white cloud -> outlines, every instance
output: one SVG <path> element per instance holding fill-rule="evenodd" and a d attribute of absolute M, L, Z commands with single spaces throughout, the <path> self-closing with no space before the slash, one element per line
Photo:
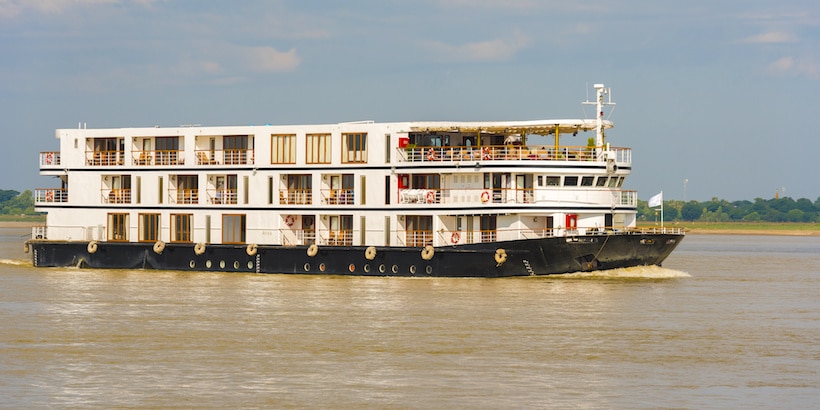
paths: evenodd
<path fill-rule="evenodd" d="M 771 63 L 767 67 L 767 71 L 771 74 L 785 76 L 803 76 L 812 79 L 820 79 L 820 64 L 816 61 L 808 59 L 796 59 L 790 56 L 785 56 Z"/>
<path fill-rule="evenodd" d="M 301 60 L 297 54 L 295 49 L 291 49 L 285 52 L 279 51 L 271 47 L 248 47 L 243 53 L 251 69 L 260 72 L 281 72 L 292 71 L 299 67 Z"/>
<path fill-rule="evenodd" d="M 440 42 L 435 42 L 431 43 L 430 48 L 441 56 L 446 59 L 458 61 L 507 61 L 519 51 L 527 47 L 532 42 L 527 36 L 520 32 L 516 32 L 511 36 L 507 38 L 500 38 L 489 40 L 476 42 L 472 42 L 460 45 L 452 45 Z"/>
<path fill-rule="evenodd" d="M 772 31 L 749 37 L 748 37 L 742 41 L 746 43 L 759 44 L 768 44 L 791 43 L 798 42 L 798 38 L 793 34 L 788 32 L 776 31 Z"/>

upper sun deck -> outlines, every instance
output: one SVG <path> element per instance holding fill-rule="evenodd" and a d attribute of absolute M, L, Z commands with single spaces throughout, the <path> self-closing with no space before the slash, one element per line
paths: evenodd
<path fill-rule="evenodd" d="M 565 120 L 462 122 L 412 122 L 378 123 L 370 121 L 311 125 L 280 125 L 217 127 L 184 127 L 162 128 L 158 127 L 95 129 L 58 129 L 56 135 L 60 141 L 60 151 L 40 152 L 39 164 L 42 171 L 53 171 L 91 167 L 220 167 L 256 167 L 278 164 L 364 164 L 478 161 L 600 161 L 613 160 L 621 164 L 631 163 L 631 151 L 626 148 L 611 148 L 607 145 L 560 145 L 560 135 L 576 135 L 580 132 L 612 128 L 610 121 Z M 542 137 L 540 141 L 533 141 L 534 137 Z"/>

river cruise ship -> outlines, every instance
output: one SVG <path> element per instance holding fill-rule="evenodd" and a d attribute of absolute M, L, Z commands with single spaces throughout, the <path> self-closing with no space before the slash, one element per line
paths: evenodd
<path fill-rule="evenodd" d="M 60 150 L 39 153 L 40 175 L 55 177 L 57 187 L 35 189 L 35 210 L 47 213 L 46 226 L 35 227 L 25 247 L 37 267 L 133 268 L 233 272 L 395 276 L 492 277 L 543 275 L 660 264 L 684 237 L 680 229 L 636 227 L 637 192 L 622 188 L 632 169 L 632 150 L 610 145 L 604 134 L 614 125 L 604 117 L 604 108 L 610 104 L 610 90 L 596 83 L 595 118 L 585 119 L 488 122 L 355 122 L 319 125 L 199 126 L 92 129 L 83 126 L 55 131 Z M 565 146 L 565 140 L 584 142 Z"/>

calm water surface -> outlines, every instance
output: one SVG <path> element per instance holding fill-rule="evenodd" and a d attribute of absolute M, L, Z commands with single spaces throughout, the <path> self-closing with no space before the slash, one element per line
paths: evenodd
<path fill-rule="evenodd" d="M 639 268 L 586 275 L 512 279 L 415 279 L 196 273 L 130 270 L 33 269 L 21 248 L 26 229 L 3 228 L 0 237 L 0 408 L 546 408 L 808 408 L 820 401 L 820 237 L 689 236 L 661 268 Z"/>

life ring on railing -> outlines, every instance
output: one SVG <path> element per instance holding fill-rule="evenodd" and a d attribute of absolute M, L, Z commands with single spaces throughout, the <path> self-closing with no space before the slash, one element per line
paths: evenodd
<path fill-rule="evenodd" d="M 435 192 L 431 190 L 429 191 L 428 191 L 426 195 L 426 199 L 427 203 L 434 203 L 435 201 Z"/>
<path fill-rule="evenodd" d="M 432 259 L 434 255 L 435 252 L 433 246 L 429 245 L 427 245 L 422 249 L 421 254 L 422 259 L 428 261 Z"/>
<path fill-rule="evenodd" d="M 504 263 L 505 263 L 507 259 L 507 255 L 504 249 L 502 248 L 498 248 L 495 253 L 494 258 L 497 264 L 497 267 L 499 267 Z"/>
<path fill-rule="evenodd" d="M 89 254 L 93 254 L 97 251 L 98 245 L 96 241 L 90 241 L 87 246 L 87 250 Z"/>
<path fill-rule="evenodd" d="M 49 202 L 53 201 L 53 195 L 54 197 L 53 191 L 47 191 L 45 195 L 45 199 L 48 203 Z"/>
<path fill-rule="evenodd" d="M 453 232 L 451 235 L 451 242 L 454 244 L 458 243 L 460 240 L 460 233 L 458 232 Z"/>
<path fill-rule="evenodd" d="M 204 243 L 200 242 L 194 246 L 194 251 L 196 255 L 201 255 L 205 252 L 206 248 L 206 246 Z"/>
<path fill-rule="evenodd" d="M 377 252 L 375 247 L 371 246 L 369 246 L 365 251 L 365 258 L 368 260 L 374 260 Z"/>
<path fill-rule="evenodd" d="M 307 251 L 306 252 L 309 257 L 313 257 L 317 255 L 318 251 L 318 246 L 315 244 L 311 244 L 307 249 Z"/>
<path fill-rule="evenodd" d="M 47 165 L 51 165 L 53 162 L 53 158 L 54 158 L 52 153 L 47 153 L 45 156 L 45 161 Z"/>
<path fill-rule="evenodd" d="M 293 215 L 287 215 L 285 218 L 285 224 L 290 227 L 291 226 L 295 223 L 296 217 Z"/>
<path fill-rule="evenodd" d="M 432 161 L 436 160 L 435 150 L 431 147 L 432 148 L 429 148 L 427 155 L 427 160 Z"/>
<path fill-rule="evenodd" d="M 155 244 L 153 246 L 153 251 L 157 254 L 162 254 L 162 253 L 165 248 L 165 244 L 163 241 L 159 240 L 155 242 Z"/>
<path fill-rule="evenodd" d="M 255 256 L 258 250 L 258 248 L 257 244 L 253 243 L 250 243 L 246 248 L 246 252 L 248 256 Z"/>
<path fill-rule="evenodd" d="M 488 191 L 484 191 L 481 195 L 481 201 L 485 203 L 489 201 L 490 197 L 490 193 Z"/>
<path fill-rule="evenodd" d="M 491 160 L 492 158 L 490 151 L 488 147 L 484 147 L 482 150 L 482 159 L 485 160 Z"/>

